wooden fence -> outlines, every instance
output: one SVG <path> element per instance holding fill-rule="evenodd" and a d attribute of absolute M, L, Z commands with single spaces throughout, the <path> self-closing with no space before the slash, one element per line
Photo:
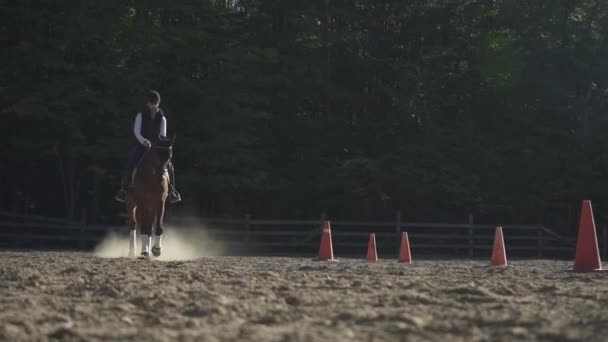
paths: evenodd
<path fill-rule="evenodd" d="M 366 251 L 369 233 L 375 232 L 380 256 L 387 258 L 396 257 L 401 232 L 408 231 L 413 255 L 479 257 L 487 256 L 492 246 L 495 225 L 467 223 L 458 224 L 402 222 L 399 215 L 392 221 L 331 221 L 334 250 L 337 256 L 363 256 Z M 193 217 L 175 217 L 167 222 L 167 234 L 174 228 L 184 232 L 191 230 L 204 233 L 206 238 L 222 245 L 226 254 L 247 255 L 315 255 L 318 249 L 322 223 L 325 219 L 324 215 L 314 220 L 280 220 L 254 219 L 250 215 L 237 219 L 201 218 Z M 72 221 L 34 216 L 24 216 L 0 212 L 0 247 L 7 248 L 62 249 L 90 250 L 110 233 L 128 234 L 125 226 L 89 225 L 84 221 Z M 546 257 L 567 259 L 574 257 L 575 237 L 564 237 L 541 225 L 507 225 L 502 224 L 508 255 L 527 257 Z M 603 256 L 608 259 L 608 228 L 602 227 L 598 233 Z"/>
<path fill-rule="evenodd" d="M 84 215 L 82 221 L 75 221 L 63 219 L 29 215 L 22 215 L 4 212 L 0 212 L 0 248 L 50 249 L 76 249 L 85 250 L 90 249 L 102 240 L 113 228 L 109 226 L 93 225 L 87 225 Z"/>

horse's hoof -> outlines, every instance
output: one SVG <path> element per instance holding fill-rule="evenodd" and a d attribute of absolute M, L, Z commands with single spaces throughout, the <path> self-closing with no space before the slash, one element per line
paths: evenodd
<path fill-rule="evenodd" d="M 132 251 L 129 251 L 128 257 L 130 258 L 134 258 L 135 256 L 135 252 L 131 250 Z"/>
<path fill-rule="evenodd" d="M 161 247 L 155 246 L 152 247 L 152 252 L 153 256 L 158 257 L 161 255 Z"/>
<path fill-rule="evenodd" d="M 148 252 L 141 252 L 141 254 L 139 258 L 140 259 L 149 259 L 150 256 Z"/>

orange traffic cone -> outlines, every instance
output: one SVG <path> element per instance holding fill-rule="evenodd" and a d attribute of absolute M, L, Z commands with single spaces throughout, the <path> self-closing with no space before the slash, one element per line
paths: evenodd
<path fill-rule="evenodd" d="M 507 260 L 502 229 L 502 227 L 497 227 L 496 229 L 494 242 L 491 259 L 491 266 L 507 266 Z"/>
<path fill-rule="evenodd" d="M 406 232 L 402 232 L 401 243 L 399 255 L 399 262 L 402 263 L 408 263 L 408 264 L 412 262 L 411 258 L 411 254 L 409 242 L 408 233 Z"/>
<path fill-rule="evenodd" d="M 323 225 L 323 230 L 320 245 L 318 259 L 321 261 L 333 261 L 334 259 L 332 243 L 330 223 L 329 221 L 325 221 Z"/>
<path fill-rule="evenodd" d="M 378 259 L 376 245 L 375 233 L 370 234 L 370 235 L 366 260 L 370 262 L 376 262 Z"/>
<path fill-rule="evenodd" d="M 601 262 L 599 255 L 599 251 L 595 225 L 591 203 L 589 200 L 583 200 L 580 220 L 576 251 L 575 262 L 573 270 L 579 272 L 584 272 L 600 270 L 602 269 Z"/>

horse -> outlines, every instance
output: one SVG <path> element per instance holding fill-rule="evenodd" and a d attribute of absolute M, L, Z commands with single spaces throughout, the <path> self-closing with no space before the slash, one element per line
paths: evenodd
<path fill-rule="evenodd" d="M 150 249 L 155 258 L 161 256 L 161 239 L 163 232 L 163 221 L 165 210 L 165 205 L 169 191 L 169 177 L 167 171 L 167 167 L 172 157 L 172 151 L 175 138 L 169 140 L 163 137 L 146 151 L 133 176 L 132 184 L 127 193 L 127 225 L 130 231 L 129 256 L 134 258 L 136 246 L 136 229 L 139 224 L 142 240 L 141 258 L 150 258 Z M 151 244 L 153 226 L 155 234 L 154 245 Z"/>

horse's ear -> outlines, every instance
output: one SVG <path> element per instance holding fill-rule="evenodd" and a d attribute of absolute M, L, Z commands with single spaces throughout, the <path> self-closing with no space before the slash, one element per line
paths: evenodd
<path fill-rule="evenodd" d="M 173 146 L 175 142 L 176 138 L 176 135 L 174 134 L 171 140 L 171 146 Z"/>

